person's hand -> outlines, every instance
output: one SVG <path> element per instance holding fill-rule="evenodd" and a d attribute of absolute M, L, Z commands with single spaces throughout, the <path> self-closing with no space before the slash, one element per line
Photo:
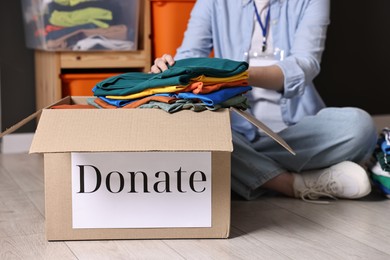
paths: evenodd
<path fill-rule="evenodd" d="M 161 56 L 163 57 L 157 58 L 155 59 L 154 63 L 151 68 L 150 73 L 159 73 L 164 71 L 168 69 L 168 65 L 172 66 L 175 62 L 172 56 L 168 54 L 165 54 Z"/>

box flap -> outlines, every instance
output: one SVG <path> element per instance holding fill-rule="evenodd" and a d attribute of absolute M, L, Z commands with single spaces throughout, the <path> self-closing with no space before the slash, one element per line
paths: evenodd
<path fill-rule="evenodd" d="M 42 111 L 43 110 L 39 110 L 35 112 L 17 123 L 8 128 L 4 131 L 0 133 L 0 138 L 4 137 L 6 135 L 10 134 L 14 132 L 32 120 L 38 117 Z"/>
<path fill-rule="evenodd" d="M 48 108 L 54 105 L 63 104 L 69 104 L 71 101 L 71 97 L 69 96 L 62 99 L 57 102 L 46 107 L 42 109 L 37 110 L 37 111 L 8 128 L 4 131 L 0 133 L 0 138 L 4 137 L 6 135 L 10 134 L 14 132 L 32 120 L 39 117 L 43 109 Z"/>
<path fill-rule="evenodd" d="M 231 134 L 229 110 L 225 109 L 214 111 L 197 112 L 185 110 L 171 114 L 159 109 L 43 109 L 29 153 L 68 152 L 135 151 L 233 151 Z"/>
<path fill-rule="evenodd" d="M 293 155 L 297 155 L 296 154 L 290 146 L 277 134 L 270 129 L 270 128 L 250 114 L 243 111 L 239 109 L 232 107 L 230 109 L 235 112 L 247 120 L 252 124 L 265 133 L 271 138 L 278 143 Z"/>

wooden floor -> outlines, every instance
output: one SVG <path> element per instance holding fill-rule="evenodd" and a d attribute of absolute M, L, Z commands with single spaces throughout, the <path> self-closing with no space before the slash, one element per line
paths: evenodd
<path fill-rule="evenodd" d="M 31 155 L 23 154 L 0 154 L 0 259 L 52 259 L 56 260 L 69 259 L 204 259 L 341 259 L 390 259 L 390 201 L 375 190 L 367 197 L 358 201 L 337 200 L 328 205 L 319 205 L 277 196 L 263 198 L 249 202 L 233 196 L 232 201 L 232 233 L 230 239 L 176 240 L 138 240 L 49 242 L 45 241 L 44 218 L 43 162 L 40 155 Z"/>

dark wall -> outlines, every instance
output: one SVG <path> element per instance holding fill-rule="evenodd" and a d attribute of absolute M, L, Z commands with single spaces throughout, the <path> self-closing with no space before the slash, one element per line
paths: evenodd
<path fill-rule="evenodd" d="M 1 126 L 3 130 L 13 125 L 30 114 L 35 111 L 34 59 L 34 52 L 25 47 L 23 21 L 21 7 L 21 0 L 0 0 L 0 59 L 1 83 Z M 19 132 L 33 132 L 35 129 L 35 120 L 19 130 Z"/>
<path fill-rule="evenodd" d="M 354 106 L 362 108 L 373 114 L 390 114 L 389 98 L 390 92 L 389 76 L 390 72 L 390 12 L 390 0 L 379 0 L 363 3 L 351 0 L 331 0 L 331 24 L 328 31 L 327 41 L 322 63 L 322 71 L 315 81 L 317 87 L 328 106 Z"/>
<path fill-rule="evenodd" d="M 315 81 L 318 88 L 328 106 L 356 106 L 364 109 L 373 114 L 390 114 L 390 109 L 387 101 L 390 91 L 387 81 L 389 66 L 385 65 L 390 61 L 390 42 L 388 34 L 390 33 L 390 0 L 376 0 L 369 3 L 359 3 L 353 0 L 332 0 L 331 13 L 331 24 L 329 28 L 327 42 L 322 64 L 322 71 Z M 0 0 L 0 36 L 1 110 L 1 123 L 2 131 L 35 111 L 34 60 L 34 51 L 25 47 L 23 22 L 21 7 L 21 0 Z M 32 122 L 18 132 L 31 132 L 35 130 L 35 122 Z"/>

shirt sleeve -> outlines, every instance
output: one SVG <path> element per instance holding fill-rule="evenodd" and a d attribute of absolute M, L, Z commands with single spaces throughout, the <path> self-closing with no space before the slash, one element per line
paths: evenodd
<path fill-rule="evenodd" d="M 305 3 L 294 10 L 295 18 L 288 21 L 278 21 L 283 24 L 279 25 L 282 29 L 285 25 L 289 28 L 283 28 L 294 35 L 291 42 L 290 50 L 285 59 L 277 64 L 282 70 L 285 76 L 283 97 L 288 98 L 303 94 L 306 85 L 310 84 L 320 71 L 320 65 L 322 54 L 325 48 L 325 44 L 327 29 L 330 22 L 329 16 L 330 14 L 330 1 L 326 0 L 313 0 L 309 1 L 300 1 Z"/>
<path fill-rule="evenodd" d="M 191 12 L 191 17 L 188 23 L 181 46 L 177 50 L 175 57 L 176 60 L 193 57 L 208 57 L 211 52 L 213 46 L 212 35 L 212 6 L 215 1 L 211 0 L 197 0 Z"/>

